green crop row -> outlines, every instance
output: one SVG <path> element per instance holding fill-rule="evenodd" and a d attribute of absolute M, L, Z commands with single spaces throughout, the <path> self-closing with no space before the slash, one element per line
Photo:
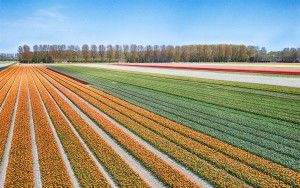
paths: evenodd
<path fill-rule="evenodd" d="M 161 148 L 157 141 L 153 142 L 149 136 L 144 136 L 142 132 L 148 132 L 147 135 L 152 135 L 154 134 L 149 132 L 149 129 L 157 134 L 162 136 L 182 147 L 189 151 L 194 153 L 200 157 L 205 159 L 220 167 L 225 169 L 234 174 L 238 177 L 244 179 L 248 182 L 251 182 L 251 184 L 258 185 L 264 181 L 257 179 L 260 176 L 262 179 L 263 175 L 258 175 L 252 178 L 246 173 L 238 174 L 247 168 L 246 166 L 206 147 L 204 147 L 200 144 L 192 141 L 191 140 L 181 136 L 171 131 L 156 123 L 152 120 L 150 121 L 142 115 L 139 115 L 135 112 L 128 110 L 125 106 L 121 106 L 112 101 L 116 100 L 109 100 L 98 95 L 97 96 L 98 102 L 93 102 L 98 108 L 111 116 L 122 123 L 126 127 L 127 127 L 160 149 L 167 152 L 165 148 Z M 95 97 L 95 95 L 83 88 L 70 83 L 70 80 L 66 81 L 61 78 L 57 77 L 55 78 L 64 85 L 78 94 L 78 95 L 85 96 L 84 98 L 88 100 L 87 94 L 91 96 Z M 129 121 L 124 119 L 124 114 L 127 118 L 131 118 L 136 122 Z M 253 173 L 258 172 L 256 171 L 252 169 Z M 114 111 L 118 111 L 117 115 Z M 251 168 L 247 170 L 247 171 L 251 171 Z M 86 90 L 84 95 L 83 90 Z M 172 157 L 175 154 L 171 154 Z M 224 163 L 224 161 L 228 161 Z M 270 180 L 272 179 L 268 178 Z"/>
<path fill-rule="evenodd" d="M 299 139 L 296 134 L 299 133 L 297 124 L 267 117 L 256 114 L 239 111 L 229 108 L 222 107 L 212 104 L 208 104 L 202 101 L 197 101 L 185 97 L 163 92 L 149 88 L 142 87 L 126 83 L 120 83 L 121 79 L 114 81 L 108 80 L 102 76 L 108 76 L 108 74 L 98 76 L 99 73 L 108 72 L 97 69 L 98 73 L 91 74 L 91 69 L 74 68 L 67 67 L 66 73 L 71 73 L 87 81 L 93 81 L 95 85 L 132 103 L 137 104 L 150 110 L 200 131 L 218 138 L 252 152 L 294 169 L 300 168 L 297 162 L 299 143 Z M 189 109 L 183 110 L 177 106 L 179 101 L 179 103 L 181 105 Z M 251 136 L 242 132 L 253 133 Z M 219 126 L 223 123 L 223 131 Z M 111 71 L 115 74 L 120 73 L 116 71 Z M 216 125 L 211 125 L 213 121 Z M 140 98 L 148 95 L 149 97 Z M 227 125 L 235 125 L 230 127 Z M 116 78 L 111 75 L 110 77 Z M 256 138 L 262 138 L 259 140 Z M 158 102 L 158 97 L 160 97 Z"/>

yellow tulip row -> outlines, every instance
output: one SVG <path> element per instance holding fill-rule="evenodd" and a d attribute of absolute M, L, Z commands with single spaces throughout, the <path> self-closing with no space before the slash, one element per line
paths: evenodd
<path fill-rule="evenodd" d="M 90 87 L 86 87 L 84 84 L 78 84 L 78 87 L 80 85 L 80 89 L 84 88 L 86 92 L 92 95 L 102 102 L 107 101 L 107 106 L 112 106 L 122 112 L 129 112 L 125 115 L 134 119 L 150 129 L 154 130 L 176 143 L 184 147 L 188 150 L 204 158 L 225 169 L 248 182 L 256 186 L 268 187 L 268 185 L 283 187 L 289 187 L 284 182 L 294 186 L 294 185 L 299 186 L 299 173 L 272 162 L 230 145 L 209 136 L 196 131 L 187 127 L 183 126 L 143 109 L 122 100 Z M 69 83 L 77 84 L 75 80 L 64 77 Z M 56 72 L 55 76 L 59 76 Z"/>
<path fill-rule="evenodd" d="M 46 113 L 43 109 L 43 106 L 34 82 L 31 75 L 29 78 L 28 85 L 30 94 L 33 118 L 35 129 L 36 142 L 38 151 L 38 155 L 40 168 L 41 173 L 42 183 L 44 187 L 72 187 L 72 183 L 69 175 L 63 160 L 60 154 L 58 145 L 53 134 L 49 123 L 47 119 Z"/>
<path fill-rule="evenodd" d="M 11 66 L 5 69 L 0 71 L 0 78 L 1 80 L 5 77 L 17 70 L 18 66 Z"/>
<path fill-rule="evenodd" d="M 16 117 L 15 121 L 11 148 L 9 156 L 9 160 L 6 177 L 5 183 L 5 187 L 34 187 L 33 162 L 32 147 L 31 143 L 30 126 L 30 122 L 28 101 L 27 80 L 27 70 L 22 68 L 21 75 L 21 83 L 20 92 L 18 100 L 18 104 L 16 113 Z M 18 93 L 14 93 L 15 95 Z"/>
<path fill-rule="evenodd" d="M 9 89 L 11 86 L 11 85 L 9 81 L 13 81 L 16 77 L 17 74 L 18 76 L 19 71 L 18 67 L 14 66 L 12 67 L 11 67 L 2 71 L 0 71 L 0 73 L 4 73 L 5 74 L 1 74 L 0 79 L 0 87 L 1 97 L 3 97 L 4 98 L 6 94 L 9 90 Z M 4 88 L 6 88 L 6 92 L 2 92 Z"/>
<path fill-rule="evenodd" d="M 163 126 L 155 121 L 140 114 L 140 113 L 135 112 L 140 109 L 129 110 L 127 106 L 125 107 L 117 103 L 112 100 L 109 100 L 101 95 L 97 95 L 96 98 L 104 103 L 109 106 L 113 107 L 127 116 L 132 118 L 139 123 L 145 127 L 153 131 L 158 133 L 184 148 L 189 151 L 199 156 L 221 168 L 225 169 L 236 176 L 256 186 L 266 187 L 270 185 L 281 187 L 287 186 L 288 187 L 285 183 L 270 176 L 237 160 L 226 155 L 225 154 L 191 138 L 190 136 L 185 136 L 174 130 L 166 126 Z M 190 134 L 187 131 L 186 134 Z"/>
<path fill-rule="evenodd" d="M 54 86 L 58 87 L 61 92 L 62 92 L 85 113 L 92 118 L 95 122 L 118 142 L 129 151 L 133 155 L 139 160 L 149 169 L 160 179 L 167 185 L 173 187 L 199 187 L 199 185 L 192 181 L 187 177 L 169 165 L 158 156 L 153 153 L 147 149 L 143 145 L 139 143 L 114 125 L 112 123 L 89 106 L 77 99 L 75 95 L 68 91 L 64 88 L 59 86 L 54 80 L 49 80 Z"/>
<path fill-rule="evenodd" d="M 0 77 L 1 81 L 0 82 L 0 107 L 3 104 L 4 100 L 13 84 L 18 74 L 18 72 L 11 72 L 10 74 Z"/>
<path fill-rule="evenodd" d="M 54 101 L 49 95 L 47 91 L 44 87 L 40 82 L 36 76 L 32 76 L 37 87 L 51 119 L 65 150 L 66 153 L 71 164 L 75 174 L 81 186 L 86 187 L 92 185 L 95 187 L 110 187 L 109 183 L 97 166 L 80 141 L 72 131 L 68 124 L 63 115 L 59 110 Z"/>
<path fill-rule="evenodd" d="M 5 85 L 6 89 L 4 87 L 1 91 L 1 99 L 3 95 L 3 102 L 5 95 L 5 93 L 8 92 L 7 98 L 5 103 L 3 104 L 2 109 L 0 113 L 1 126 L 0 133 L 0 161 L 2 161 L 6 142 L 7 140 L 8 134 L 12 119 L 14 109 L 18 91 L 20 82 L 20 77 L 19 72 L 16 72 L 15 76 L 10 79 L 15 79 L 14 83 L 9 82 Z M 9 90 L 10 86 L 11 88 L 10 92 Z"/>
<path fill-rule="evenodd" d="M 66 101 L 49 85 L 44 78 L 38 75 L 38 77 L 42 83 L 55 100 L 62 110 L 68 117 L 72 123 L 75 129 L 79 131 L 82 137 L 89 146 L 90 146 L 97 157 L 105 166 L 117 182 L 121 187 L 131 186 L 148 187 L 148 186 L 134 170 L 115 152 L 111 146 L 107 144 L 105 140 L 98 135 L 92 127 L 88 124 L 85 121 Z"/>
<path fill-rule="evenodd" d="M 186 126 L 181 125 L 164 117 L 158 115 L 154 113 L 132 104 L 128 102 L 111 95 L 104 92 L 91 87 L 87 87 L 90 92 L 94 92 L 98 97 L 104 97 L 133 111 L 144 116 L 145 117 L 152 120 L 169 129 L 179 133 L 184 136 L 192 139 L 197 142 L 202 143 L 213 149 L 231 157 L 248 165 L 274 177 L 279 180 L 283 181 L 291 185 L 300 187 L 300 173 L 268 160 L 241 149 L 233 146 L 227 143 L 221 141 L 215 138 L 197 131 Z M 75 82 L 71 79 L 67 81 Z M 163 133 L 166 131 L 158 131 Z M 271 179 L 267 177 L 268 181 Z M 233 163 L 227 163 L 230 164 L 235 164 Z M 263 183 L 261 182 L 259 181 L 258 183 Z"/>
<path fill-rule="evenodd" d="M 247 184 L 226 172 L 226 171 L 215 167 L 204 160 L 189 152 L 183 149 L 179 146 L 173 143 L 166 139 L 155 134 L 149 130 L 144 128 L 134 121 L 135 117 L 128 118 L 128 117 L 124 115 L 104 104 L 87 94 L 82 91 L 86 89 L 83 86 L 77 89 L 66 82 L 61 82 L 64 78 L 57 74 L 55 78 L 56 80 L 70 89 L 100 109 L 114 118 L 128 128 L 132 130 L 139 135 L 160 149 L 164 151 L 177 160 L 184 164 L 191 169 L 200 175 L 204 177 L 214 184 L 220 186 L 229 187 L 242 186 L 247 187 Z M 110 125 L 106 130 L 112 135 Z M 44 70 L 49 75 L 53 76 L 51 71 Z M 92 117 L 96 122 L 97 116 Z M 82 106 L 81 109 L 85 109 L 87 107 Z M 90 112 L 86 111 L 85 113 L 89 114 L 91 116 Z M 117 130 L 115 134 L 116 134 L 122 130 Z M 72 100 L 76 103 L 76 99 Z M 120 136 L 120 138 L 124 138 L 124 136 Z M 99 119 L 99 125 L 101 122 Z M 130 147 L 132 144 L 131 145 L 125 147 Z"/>

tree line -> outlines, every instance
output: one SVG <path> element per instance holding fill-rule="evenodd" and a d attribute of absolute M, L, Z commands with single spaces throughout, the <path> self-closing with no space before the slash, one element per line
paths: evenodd
<path fill-rule="evenodd" d="M 239 45 L 227 44 L 205 45 L 183 45 L 179 46 L 167 45 L 145 45 L 147 46 L 133 44 L 129 45 L 90 45 L 85 44 L 80 47 L 77 45 L 34 45 L 32 48 L 26 44 L 18 47 L 18 58 L 21 63 L 42 63 L 65 62 L 145 62 L 223 62 L 300 62 L 300 48 L 286 48 L 281 51 L 271 52 L 267 52 L 265 47 Z"/>
<path fill-rule="evenodd" d="M 6 53 L 0 53 L 0 61 L 10 61 L 17 60 L 17 55 L 16 54 Z"/>

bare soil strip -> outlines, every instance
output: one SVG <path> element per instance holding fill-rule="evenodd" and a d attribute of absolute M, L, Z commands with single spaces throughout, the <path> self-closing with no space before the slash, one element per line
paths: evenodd
<path fill-rule="evenodd" d="M 39 188 L 42 187 L 41 175 L 39 162 L 38 151 L 36 143 L 35 132 L 35 127 L 33 121 L 32 110 L 31 103 L 30 94 L 28 86 L 28 81 L 27 79 L 26 88 L 27 86 L 28 98 L 28 104 L 30 120 L 30 129 L 31 139 L 32 149 L 33 161 L 33 165 L 34 179 L 35 187 Z"/>

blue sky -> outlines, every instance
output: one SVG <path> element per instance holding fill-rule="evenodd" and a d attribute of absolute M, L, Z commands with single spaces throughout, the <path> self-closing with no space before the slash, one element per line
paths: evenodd
<path fill-rule="evenodd" d="M 213 44 L 226 43 L 265 46 L 269 50 L 280 50 L 285 47 L 300 47 L 300 0 L 122 0 L 22 0 L 0 0 L 0 52 L 16 52 L 18 45 L 26 43 L 30 45 L 39 44 L 97 44 L 170 44 L 176 45 L 189 44 Z"/>

